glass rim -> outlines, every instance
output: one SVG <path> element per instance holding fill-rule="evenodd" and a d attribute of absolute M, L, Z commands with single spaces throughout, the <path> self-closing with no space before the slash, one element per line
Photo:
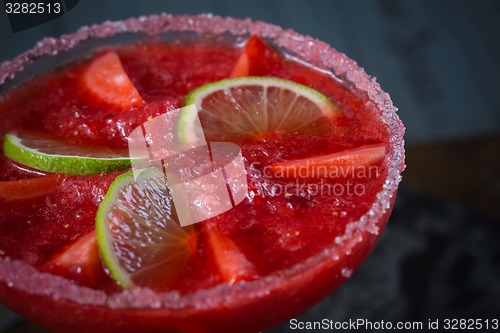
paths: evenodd
<path fill-rule="evenodd" d="M 95 25 L 82 27 L 74 33 L 63 35 L 58 38 L 44 38 L 31 49 L 21 54 L 12 60 L 0 63 L 0 85 L 11 79 L 27 65 L 41 57 L 52 56 L 69 50 L 86 40 L 111 37 L 123 33 L 145 33 L 152 36 L 168 32 L 186 32 L 218 34 L 227 33 L 236 36 L 247 36 L 253 33 L 269 40 L 274 44 L 297 57 L 319 68 L 330 72 L 348 82 L 356 89 L 367 94 L 370 102 L 374 104 L 387 128 L 389 136 L 389 149 L 386 155 L 388 170 L 384 185 L 370 208 L 360 219 L 347 223 L 343 235 L 336 237 L 333 244 L 305 260 L 281 271 L 255 280 L 231 286 L 223 284 L 184 295 L 174 291 L 159 293 L 146 288 L 125 290 L 109 295 L 103 291 L 77 285 L 68 279 L 42 272 L 30 265 L 19 260 L 0 258 L 0 284 L 17 288 L 22 292 L 32 295 L 47 296 L 83 305 L 106 306 L 113 309 L 162 310 L 168 311 L 185 308 L 209 308 L 217 306 L 222 302 L 235 304 L 256 297 L 262 297 L 291 284 L 303 284 L 320 265 L 338 263 L 340 258 L 368 237 L 379 237 L 385 225 L 380 225 L 385 215 L 390 213 L 401 177 L 401 173 L 404 169 L 404 127 L 388 94 L 381 89 L 380 85 L 352 60 L 327 44 L 312 37 L 301 35 L 290 29 L 283 29 L 275 25 L 249 19 L 224 18 L 210 14 L 188 15 L 157 14 L 119 21 L 109 21 Z M 145 299 L 151 300 L 146 305 Z M 229 293 L 232 299 L 226 298 Z"/>

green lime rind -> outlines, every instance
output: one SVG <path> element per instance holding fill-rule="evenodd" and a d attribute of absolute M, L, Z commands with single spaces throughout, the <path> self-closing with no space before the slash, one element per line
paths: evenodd
<path fill-rule="evenodd" d="M 16 162 L 37 170 L 54 173 L 59 173 L 71 175 L 88 175 L 104 173 L 109 173 L 113 171 L 130 168 L 131 164 L 129 157 L 121 157 L 101 158 L 73 155 L 60 155 L 45 153 L 36 149 L 25 146 L 17 134 L 9 133 L 4 136 L 3 150 L 5 156 Z"/>
<path fill-rule="evenodd" d="M 217 91 L 227 89 L 233 87 L 247 85 L 257 85 L 267 87 L 277 87 L 291 90 L 298 94 L 306 97 L 318 105 L 323 105 L 328 106 L 324 111 L 340 112 L 335 105 L 331 102 L 327 96 L 314 89 L 290 80 L 273 77 L 245 76 L 247 77 L 242 77 L 225 79 L 198 87 L 190 92 L 185 99 L 184 105 L 189 105 L 194 104 L 199 108 L 204 97 L 205 97 Z"/>
<path fill-rule="evenodd" d="M 96 236 L 98 248 L 102 259 L 111 276 L 118 284 L 124 288 L 130 288 L 133 284 L 131 280 L 130 275 L 126 270 L 122 268 L 113 248 L 112 238 L 108 222 L 107 215 L 120 195 L 123 188 L 135 181 L 134 171 L 130 171 L 119 176 L 112 182 L 106 194 L 100 204 L 97 211 L 96 218 Z"/>
<path fill-rule="evenodd" d="M 108 215 L 120 196 L 123 189 L 127 186 L 134 183 L 139 183 L 152 177 L 161 177 L 162 175 L 154 166 L 146 169 L 130 171 L 120 175 L 112 182 L 106 194 L 100 204 L 97 211 L 96 218 L 96 238 L 99 251 L 102 259 L 112 278 L 124 289 L 128 289 L 134 286 L 130 273 L 125 270 L 120 263 L 120 261 L 115 252 L 113 244 L 113 236 L 111 235 Z"/>
<path fill-rule="evenodd" d="M 195 124 L 197 109 L 196 107 L 190 107 L 190 105 L 186 105 L 180 111 L 178 120 L 175 124 L 175 131 L 178 135 L 174 137 L 179 141 L 177 142 L 181 144 L 194 142 L 201 139 L 198 136 L 194 128 Z"/>

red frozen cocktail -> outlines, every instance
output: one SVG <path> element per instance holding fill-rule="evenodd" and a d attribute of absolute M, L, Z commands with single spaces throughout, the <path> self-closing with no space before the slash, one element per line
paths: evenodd
<path fill-rule="evenodd" d="M 265 23 L 209 16 L 178 16 L 160 15 L 83 28 L 74 34 L 41 41 L 36 47 L 1 67 L 0 80 L 3 84 L 0 109 L 3 121 L 0 127 L 4 150 L 0 158 L 0 301 L 32 321 L 57 332 L 258 332 L 306 311 L 345 281 L 372 250 L 388 220 L 404 166 L 403 127 L 388 95 L 354 62 L 320 41 Z M 157 181 L 134 183 L 128 153 L 131 132 L 140 127 L 148 144 L 147 122 L 194 104 L 207 142 L 230 142 L 239 146 L 246 173 L 245 197 L 228 210 L 193 225 L 181 227 L 168 190 L 162 190 Z M 189 111 L 182 111 L 174 127 L 184 141 L 194 136 Z"/>

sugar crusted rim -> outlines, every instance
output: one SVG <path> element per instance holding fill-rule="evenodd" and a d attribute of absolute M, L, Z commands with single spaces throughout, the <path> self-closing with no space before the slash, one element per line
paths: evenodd
<path fill-rule="evenodd" d="M 352 60 L 323 42 L 308 36 L 301 35 L 291 30 L 285 30 L 275 25 L 248 19 L 224 18 L 207 14 L 193 16 L 161 14 L 99 24 L 80 28 L 77 32 L 56 38 L 46 38 L 37 43 L 35 47 L 21 54 L 11 61 L 6 61 L 0 64 L 0 85 L 11 79 L 28 64 L 41 57 L 53 55 L 72 49 L 80 43 L 90 39 L 101 39 L 127 32 L 143 32 L 152 36 L 167 32 L 180 32 L 185 31 L 216 34 L 229 33 L 235 36 L 245 36 L 256 34 L 269 39 L 276 45 L 296 56 L 349 82 L 354 88 L 367 94 L 371 103 L 380 111 L 380 116 L 386 125 L 389 134 L 388 173 L 381 191 L 377 193 L 377 199 L 371 207 L 359 220 L 347 223 L 344 234 L 335 238 L 333 245 L 300 263 L 274 274 L 249 282 L 243 282 L 234 286 L 220 285 L 183 296 L 177 292 L 157 293 L 147 288 L 137 288 L 109 295 L 102 291 L 80 286 L 64 278 L 39 271 L 34 267 L 18 260 L 0 259 L 0 282 L 10 288 L 15 288 L 31 295 L 44 296 L 58 300 L 93 306 L 105 306 L 114 309 L 157 309 L 167 311 L 192 308 L 205 309 L 216 307 L 224 302 L 238 304 L 254 298 L 262 298 L 283 287 L 283 280 L 300 282 L 305 268 L 318 266 L 330 260 L 338 258 L 362 241 L 364 231 L 376 236 L 381 232 L 379 223 L 390 208 L 404 169 L 404 127 L 388 94 L 381 89 L 379 84 Z"/>

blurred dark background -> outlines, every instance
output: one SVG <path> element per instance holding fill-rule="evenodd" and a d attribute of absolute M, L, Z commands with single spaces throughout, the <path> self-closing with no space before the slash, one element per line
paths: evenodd
<path fill-rule="evenodd" d="M 0 61 L 7 60 L 28 49 L 44 36 L 57 36 L 77 30 L 80 26 L 160 12 L 175 14 L 213 13 L 217 15 L 266 21 L 323 40 L 354 59 L 372 75 L 391 96 L 407 129 L 407 165 L 397 203 L 388 228 L 373 253 L 357 273 L 335 293 L 304 316 L 303 320 L 320 320 L 324 318 L 339 320 L 363 318 L 388 321 L 457 318 L 500 319 L 500 220 L 500 83 L 500 0 L 435 0 L 416 1 L 392 0 L 259 0 L 245 1 L 223 0 L 167 0 L 163 1 L 81 0 L 72 10 L 50 22 L 16 33 L 12 33 L 7 17 L 0 3 Z M 0 308 L 0 332 L 45 332 Z M 271 332 L 291 332 L 286 323 Z"/>

